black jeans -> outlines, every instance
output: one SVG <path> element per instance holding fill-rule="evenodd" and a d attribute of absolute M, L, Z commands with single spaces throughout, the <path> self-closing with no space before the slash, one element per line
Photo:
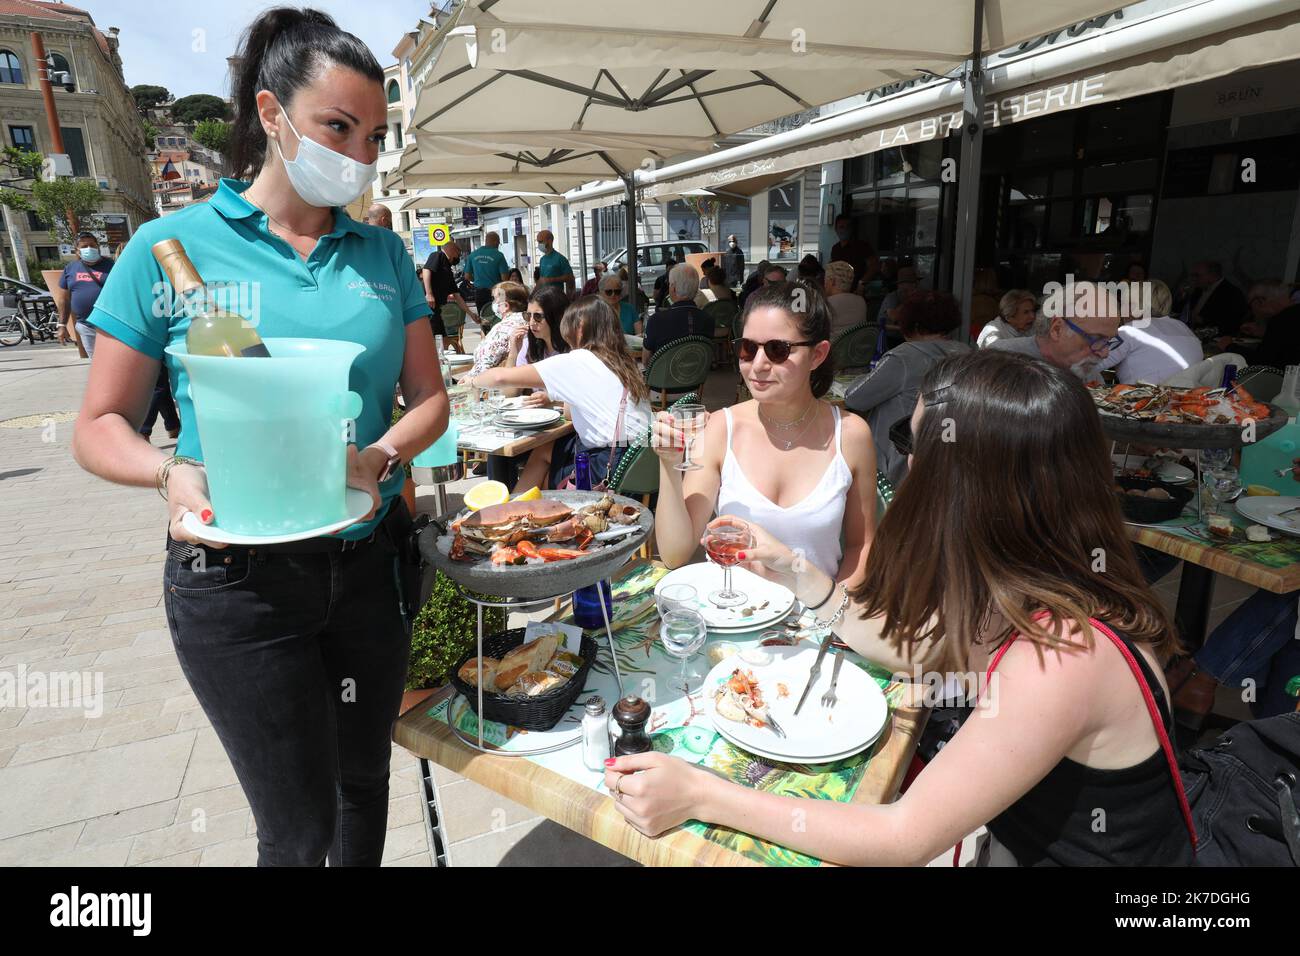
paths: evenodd
<path fill-rule="evenodd" d="M 180 431 L 180 422 L 172 394 L 167 370 L 165 364 L 160 370 L 160 375 L 155 385 L 150 406 L 140 430 L 147 438 L 151 433 L 160 413 L 165 427 L 169 432 Z"/>
<path fill-rule="evenodd" d="M 203 565 L 168 554 L 164 574 L 166 615 L 182 669 L 234 767 L 257 822 L 258 866 L 311 866 L 380 865 L 386 835 L 392 726 L 399 710 L 409 657 L 410 633 L 400 606 L 397 550 L 382 526 L 373 541 L 348 552 L 301 554 L 250 548 L 205 549 Z"/>

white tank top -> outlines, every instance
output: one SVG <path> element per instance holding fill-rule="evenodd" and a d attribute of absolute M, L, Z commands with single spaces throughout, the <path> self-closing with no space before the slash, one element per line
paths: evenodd
<path fill-rule="evenodd" d="M 841 538 L 847 494 L 852 484 L 852 473 L 842 453 L 840 411 L 832 405 L 835 418 L 835 454 L 818 484 L 803 500 L 788 508 L 779 507 L 756 489 L 746 477 L 732 451 L 732 420 L 730 409 L 724 409 L 727 429 L 727 451 L 722 467 L 716 514 L 735 516 L 759 525 L 792 549 L 803 549 L 806 560 L 833 578 L 837 574 L 842 556 Z"/>

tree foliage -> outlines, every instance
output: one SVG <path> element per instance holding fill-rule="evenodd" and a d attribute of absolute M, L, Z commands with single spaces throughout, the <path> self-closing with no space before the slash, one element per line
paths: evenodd
<path fill-rule="evenodd" d="M 224 154 L 228 146 L 231 129 L 231 124 L 218 119 L 206 119 L 197 124 L 193 132 L 193 139 L 200 144 L 216 152 Z"/>
<path fill-rule="evenodd" d="M 158 106 L 171 100 L 171 94 L 166 88 L 158 85 L 139 84 L 130 88 L 130 92 L 135 101 L 137 109 L 143 112 L 148 109 Z"/>
<path fill-rule="evenodd" d="M 71 210 L 80 220 L 88 217 L 99 209 L 103 199 L 103 193 L 94 181 L 85 179 L 60 178 L 52 182 L 36 181 L 31 188 L 33 210 L 39 220 L 50 226 L 52 237 L 63 243 L 71 243 L 74 239 L 67 217 L 67 211 Z"/>
<path fill-rule="evenodd" d="M 183 125 L 193 125 L 208 119 L 227 119 L 229 110 L 227 103 L 220 97 L 209 94 L 195 94 L 178 99 L 171 105 L 170 111 L 173 122 Z"/>

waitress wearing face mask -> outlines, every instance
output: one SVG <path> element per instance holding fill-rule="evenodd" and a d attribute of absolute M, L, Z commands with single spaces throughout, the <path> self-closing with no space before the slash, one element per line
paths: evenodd
<path fill-rule="evenodd" d="M 259 865 L 379 865 L 386 832 L 391 725 L 398 711 L 409 653 L 411 598 L 401 587 L 407 514 L 399 495 L 405 463 L 445 431 L 448 411 L 423 294 L 401 241 L 393 232 L 354 221 L 341 209 L 369 188 L 387 125 L 382 69 L 366 46 L 318 11 L 278 8 L 261 13 L 243 37 L 233 84 L 235 117 L 228 157 L 238 179 L 224 179 L 210 201 L 143 225 L 127 246 L 87 322 L 99 331 L 98 351 L 76 428 L 73 450 L 82 467 L 108 480 L 161 491 L 171 519 L 162 593 L 172 638 L 183 671 L 231 761 L 256 820 Z M 288 544 L 214 547 L 182 530 L 181 517 L 191 511 L 206 525 L 214 521 L 185 369 L 163 349 L 184 340 L 189 318 L 157 305 L 167 287 L 151 251 L 156 242 L 178 238 L 207 283 L 241 291 L 230 302 L 263 336 L 343 339 L 365 346 L 352 365 L 350 386 L 364 401 L 348 456 L 347 484 L 371 493 L 374 512 L 341 533 Z M 137 434 L 161 360 L 168 365 L 182 421 L 177 457 L 169 458 Z M 400 382 L 407 409 L 397 425 L 389 426 L 394 389 Z"/>
<path fill-rule="evenodd" d="M 84 321 L 94 307 L 106 279 L 115 261 L 101 252 L 98 238 L 92 233 L 82 231 L 77 238 L 77 258 L 66 265 L 58 285 L 69 293 L 61 302 L 61 325 L 58 338 L 60 343 L 67 340 L 80 341 L 87 355 L 93 358 L 96 341 L 96 330 Z"/>

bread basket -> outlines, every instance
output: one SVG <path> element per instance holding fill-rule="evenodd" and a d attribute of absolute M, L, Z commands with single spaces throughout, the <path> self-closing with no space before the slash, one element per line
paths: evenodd
<path fill-rule="evenodd" d="M 1117 476 L 1114 482 L 1123 490 L 1136 489 L 1147 490 L 1160 487 L 1169 493 L 1170 499 L 1152 499 L 1117 492 L 1122 514 L 1127 521 L 1143 524 L 1156 524 L 1179 517 L 1185 507 L 1194 497 L 1195 492 L 1193 487 L 1172 484 L 1156 479 L 1131 476 Z"/>
<path fill-rule="evenodd" d="M 533 697 L 510 696 L 485 689 L 483 693 L 483 718 L 526 730 L 547 731 L 555 727 L 582 693 L 599 646 L 591 636 L 583 634 L 579 655 L 583 662 L 576 673 L 562 685 Z M 483 640 L 483 655 L 499 659 L 525 641 L 525 628 L 514 628 L 485 636 Z M 451 685 L 465 697 L 474 713 L 478 714 L 478 688 L 460 678 L 459 670 L 476 656 L 476 650 L 472 648 L 452 668 L 449 677 Z"/>

